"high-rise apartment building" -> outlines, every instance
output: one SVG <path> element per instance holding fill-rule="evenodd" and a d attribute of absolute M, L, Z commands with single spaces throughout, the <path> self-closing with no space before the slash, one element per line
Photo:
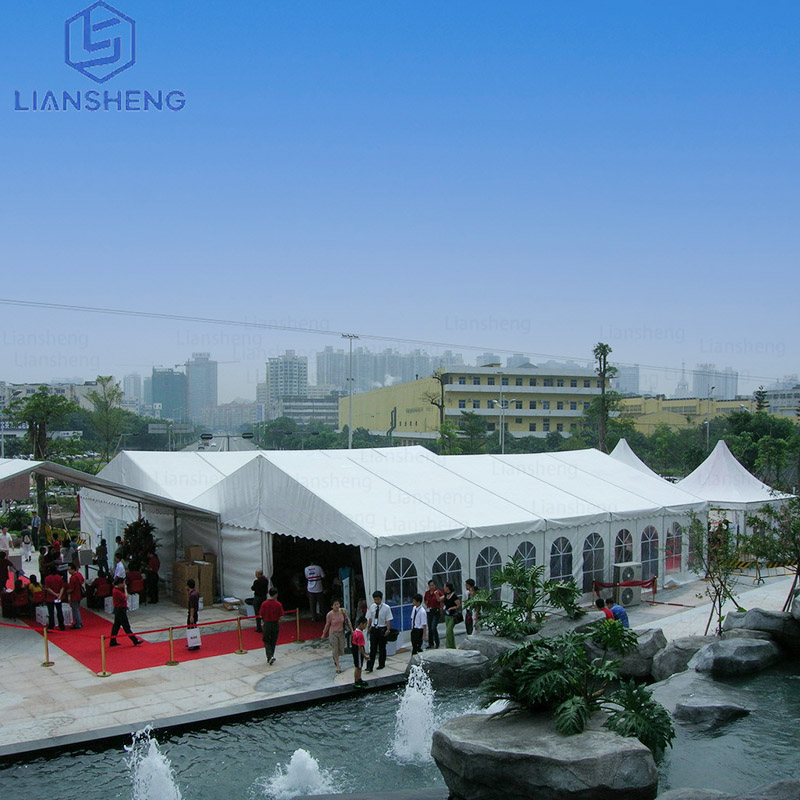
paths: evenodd
<path fill-rule="evenodd" d="M 272 403 L 282 397 L 306 397 L 308 393 L 308 365 L 306 356 L 299 356 L 292 350 L 287 350 L 284 355 L 268 359 L 266 366 L 266 394 L 268 402 Z"/>
<path fill-rule="evenodd" d="M 138 373 L 135 373 L 124 376 L 122 385 L 125 403 L 132 411 L 134 407 L 138 410 L 142 403 L 143 398 L 142 391 L 142 378 Z"/>
<path fill-rule="evenodd" d="M 154 367 L 152 373 L 152 402 L 154 413 L 158 418 L 176 421 L 184 421 L 186 417 L 186 375 L 171 368 Z"/>
<path fill-rule="evenodd" d="M 210 353 L 193 353 L 191 358 L 186 364 L 186 405 L 188 418 L 193 421 L 200 421 L 203 417 L 203 410 L 212 407 L 216 407 L 218 402 L 218 377 L 217 362 L 210 359 Z"/>
<path fill-rule="evenodd" d="M 640 384 L 639 365 L 615 365 L 617 370 L 616 376 L 610 380 L 611 388 L 625 396 L 634 396 L 639 394 L 640 390 Z"/>
<path fill-rule="evenodd" d="M 738 372 L 734 371 L 731 367 L 727 367 L 722 370 L 717 370 L 715 364 L 711 363 L 697 364 L 693 377 L 693 395 L 700 398 L 705 397 L 720 400 L 730 400 L 735 399 L 738 393 Z"/>

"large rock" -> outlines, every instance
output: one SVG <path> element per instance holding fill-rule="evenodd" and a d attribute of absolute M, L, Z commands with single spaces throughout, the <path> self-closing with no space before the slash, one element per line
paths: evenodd
<path fill-rule="evenodd" d="M 460 687 L 476 686 L 490 675 L 490 663 L 486 656 L 475 650 L 434 649 L 412 657 L 410 664 L 421 664 L 430 676 L 431 681 L 435 688 Z"/>
<path fill-rule="evenodd" d="M 752 630 L 743 628 L 733 628 L 722 633 L 720 637 L 721 640 L 727 640 L 737 638 L 743 638 L 767 640 L 772 640 L 772 636 L 770 634 L 763 631 Z"/>
<path fill-rule="evenodd" d="M 774 642 L 755 639 L 736 638 L 728 640 L 722 640 L 706 646 L 693 657 L 689 665 L 699 672 L 710 673 L 716 677 L 728 677 L 745 675 L 758 672 L 776 663 L 781 655 L 780 649 Z"/>
<path fill-rule="evenodd" d="M 433 734 L 432 753 L 454 800 L 529 800 L 534 797 L 538 800 L 646 800 L 656 797 L 657 773 L 651 752 L 636 739 L 623 737 L 596 727 L 574 736 L 561 736 L 549 718 L 521 713 L 500 717 L 473 714 L 450 720 Z"/>
<path fill-rule="evenodd" d="M 732 794 L 711 790 L 693 789 L 689 788 L 683 789 L 672 789 L 658 795 L 657 800 L 798 800 L 800 796 L 800 781 L 790 779 L 767 785 L 760 786 L 739 794 Z"/>
<path fill-rule="evenodd" d="M 695 726 L 702 730 L 714 729 L 755 709 L 746 704 L 749 695 L 739 687 L 735 688 L 713 680 L 709 675 L 690 670 L 676 673 L 664 681 L 649 686 L 653 698 L 667 709 L 677 721 L 683 724 Z"/>
<path fill-rule="evenodd" d="M 727 614 L 723 623 L 723 630 L 745 629 L 766 632 L 776 641 L 783 645 L 795 650 L 800 649 L 800 621 L 788 612 L 767 610 L 757 608 L 744 612 L 732 612 Z"/>
<path fill-rule="evenodd" d="M 480 632 L 464 637 L 459 646 L 459 650 L 474 650 L 479 652 L 486 656 L 491 663 L 500 655 L 505 652 L 515 649 L 523 643 L 523 642 L 493 635 L 492 633 Z"/>
<path fill-rule="evenodd" d="M 608 651 L 605 657 L 609 659 L 621 659 L 620 675 L 625 678 L 645 678 L 651 675 L 654 657 L 667 646 L 667 641 L 661 628 L 637 630 L 638 644 L 636 649 L 623 657 L 615 651 Z M 587 652 L 590 659 L 603 657 L 605 651 L 593 641 L 588 641 L 587 646 Z"/>
<path fill-rule="evenodd" d="M 600 610 L 590 610 L 577 619 L 572 619 L 562 614 L 553 614 L 547 617 L 539 631 L 532 638 L 552 638 L 564 633 L 573 631 L 578 633 L 585 632 L 594 623 L 605 619 L 605 615 Z"/>
<path fill-rule="evenodd" d="M 661 681 L 676 673 L 684 671 L 692 657 L 704 646 L 716 641 L 716 637 L 706 636 L 679 637 L 668 643 L 664 649 L 655 654 L 652 664 L 651 675 L 655 681 Z"/>

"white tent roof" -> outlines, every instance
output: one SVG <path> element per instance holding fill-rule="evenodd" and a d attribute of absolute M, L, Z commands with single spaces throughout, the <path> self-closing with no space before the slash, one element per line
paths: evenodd
<path fill-rule="evenodd" d="M 685 478 L 677 483 L 677 487 L 709 501 L 710 503 L 734 510 L 754 510 L 768 502 L 786 499 L 790 496 L 779 493 L 756 478 L 743 467 L 732 454 L 724 441 L 720 440 L 706 460 Z"/>
<path fill-rule="evenodd" d="M 438 456 L 420 446 L 397 448 L 315 451 L 183 452 L 125 452 L 117 456 L 101 474 L 126 485 L 219 514 L 223 525 L 368 547 L 477 536 L 512 535 L 553 528 L 593 524 L 617 518 L 645 518 L 667 513 L 705 510 L 707 503 L 675 486 L 593 450 L 564 453 L 498 456 Z"/>
<path fill-rule="evenodd" d="M 647 466 L 636 454 L 624 437 L 620 439 L 615 447 L 609 455 L 621 462 L 642 472 L 647 475 L 661 479 L 659 475 Z"/>

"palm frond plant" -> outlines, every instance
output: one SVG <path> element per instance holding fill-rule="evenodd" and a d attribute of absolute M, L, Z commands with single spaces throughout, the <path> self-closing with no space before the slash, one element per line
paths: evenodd
<path fill-rule="evenodd" d="M 616 621 L 604 621 L 593 624 L 586 633 L 567 632 L 552 638 L 530 640 L 498 657 L 495 672 L 482 686 L 486 706 L 498 700 L 509 700 L 510 706 L 502 713 L 537 712 L 551 713 L 558 731 L 566 736 L 583 732 L 593 714 L 603 710 L 607 714 L 603 726 L 621 735 L 635 737 L 657 755 L 670 746 L 674 732 L 668 712 L 654 700 L 646 689 L 632 681 L 620 681 L 621 660 L 608 657 L 609 653 L 625 655 L 637 646 L 637 635 Z M 588 656 L 586 645 L 590 639 L 603 648 L 603 655 L 592 659 Z"/>
<path fill-rule="evenodd" d="M 464 602 L 465 608 L 475 610 L 479 616 L 481 627 L 503 637 L 520 640 L 538 631 L 548 614 L 555 610 L 563 611 L 571 618 L 579 618 L 584 612 L 577 603 L 581 593 L 574 581 L 544 581 L 545 565 L 526 566 L 524 560 L 517 556 L 491 575 L 491 582 L 494 589 L 480 588 L 471 599 Z M 495 599 L 496 589 L 507 584 L 511 590 L 512 600 Z"/>

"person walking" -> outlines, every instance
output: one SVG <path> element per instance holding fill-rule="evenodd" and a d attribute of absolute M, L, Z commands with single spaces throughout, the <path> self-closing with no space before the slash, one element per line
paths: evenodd
<path fill-rule="evenodd" d="M 467 635 L 471 635 L 473 631 L 475 622 L 477 615 L 472 608 L 468 608 L 464 615 L 465 628 Z M 465 580 L 466 600 L 472 600 L 476 594 L 477 588 L 474 579 L 469 579 Z"/>
<path fill-rule="evenodd" d="M 323 580 L 325 573 L 319 565 L 311 564 L 304 569 L 304 575 L 307 582 L 307 592 L 312 621 L 316 621 L 322 618 L 322 610 Z"/>
<path fill-rule="evenodd" d="M 454 629 L 455 625 L 462 620 L 461 607 L 461 600 L 455 592 L 453 586 L 449 583 L 445 583 L 443 588 L 444 592 L 443 604 L 446 624 L 446 647 L 452 649 L 456 649 Z"/>
<path fill-rule="evenodd" d="M 95 562 L 97 566 L 98 573 L 98 577 L 110 578 L 110 573 L 108 561 L 108 551 L 107 544 L 105 539 L 101 539 L 100 543 L 97 547 L 95 553 Z"/>
<path fill-rule="evenodd" d="M 393 617 L 391 609 L 383 601 L 383 593 L 377 590 L 373 594 L 373 603 L 369 608 L 367 614 L 368 625 L 367 629 L 370 645 L 370 651 L 366 669 L 367 673 L 372 673 L 377 656 L 379 670 L 385 667 L 387 643 Z"/>
<path fill-rule="evenodd" d="M 70 563 L 69 568 L 68 593 L 70 606 L 72 611 L 73 620 L 72 629 L 81 629 L 83 626 L 81 615 L 80 606 L 81 601 L 84 595 L 84 578 L 74 563 Z"/>
<path fill-rule="evenodd" d="M 8 532 L 7 527 L 3 526 L 0 530 L 0 551 L 5 552 L 6 556 L 10 555 L 12 545 L 12 541 L 11 537 Z"/>
<path fill-rule="evenodd" d="M 66 587 L 62 576 L 56 572 L 52 572 L 45 578 L 44 583 L 48 613 L 48 630 L 54 629 L 55 619 L 57 615 L 59 630 L 64 631 L 65 629 L 63 610 L 62 604 Z"/>
<path fill-rule="evenodd" d="M 22 531 L 21 537 L 22 553 L 24 561 L 29 562 L 32 560 L 32 538 L 29 530 L 27 528 Z"/>
<path fill-rule="evenodd" d="M 423 651 L 423 641 L 428 640 L 428 632 L 427 613 L 424 607 L 422 606 L 423 598 L 421 594 L 415 594 L 412 599 L 412 609 L 410 638 L 412 647 L 412 656 Z"/>
<path fill-rule="evenodd" d="M 362 669 L 365 658 L 365 647 L 366 643 L 364 634 L 367 624 L 367 618 L 361 615 L 356 622 L 356 626 L 352 635 L 351 645 L 354 668 L 354 687 L 358 688 L 362 688 L 366 687 L 366 683 L 362 679 Z"/>
<path fill-rule="evenodd" d="M 269 580 L 265 577 L 262 569 L 255 570 L 255 579 L 251 587 L 253 594 L 253 606 L 256 622 L 256 632 L 262 632 L 262 619 L 260 615 L 260 610 L 263 603 L 267 600 L 269 589 Z"/>
<path fill-rule="evenodd" d="M 143 640 L 140 639 L 133 634 L 127 615 L 128 607 L 128 594 L 126 585 L 123 578 L 115 578 L 112 593 L 112 602 L 114 614 L 114 621 L 112 627 L 110 636 L 109 647 L 115 647 L 120 645 L 115 638 L 121 628 L 129 637 L 133 645 L 136 646 L 143 644 Z"/>
<path fill-rule="evenodd" d="M 160 560 L 153 550 L 148 555 L 147 564 L 145 570 L 145 583 L 147 594 L 147 600 L 148 604 L 157 604 L 159 599 L 159 580 Z"/>
<path fill-rule="evenodd" d="M 339 600 L 335 598 L 331 611 L 328 612 L 321 638 L 323 639 L 328 638 L 331 647 L 333 660 L 338 674 L 342 673 L 340 658 L 344 654 L 345 646 L 345 629 L 352 633 L 353 629 L 349 619 Z"/>
<path fill-rule="evenodd" d="M 272 666 L 275 662 L 275 654 L 279 633 L 279 622 L 284 613 L 283 605 L 277 600 L 278 591 L 274 586 L 269 591 L 269 598 L 260 606 L 259 615 L 262 621 L 262 640 L 264 644 L 267 663 Z"/>
<path fill-rule="evenodd" d="M 428 649 L 438 648 L 440 644 L 438 629 L 438 624 L 441 618 L 443 594 L 438 588 L 432 578 L 428 583 L 428 588 L 424 596 L 424 603 L 427 610 L 428 628 Z"/>
<path fill-rule="evenodd" d="M 41 523 L 41 518 L 37 512 L 34 512 L 31 519 L 30 525 L 33 544 L 35 549 L 39 549 L 39 541 L 38 536 Z"/>

